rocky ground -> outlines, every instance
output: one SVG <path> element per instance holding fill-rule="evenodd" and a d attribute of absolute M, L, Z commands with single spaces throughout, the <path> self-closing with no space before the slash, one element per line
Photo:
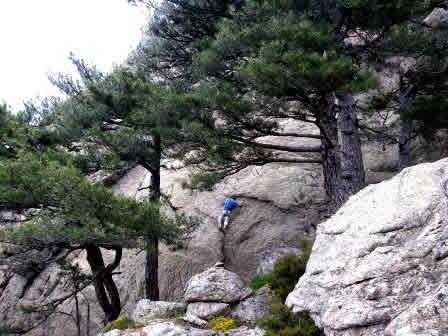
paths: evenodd
<path fill-rule="evenodd" d="M 255 321 L 269 314 L 267 308 L 272 294 L 271 290 L 266 286 L 255 292 L 247 287 L 238 275 L 221 267 L 213 267 L 192 277 L 187 283 L 182 302 L 170 302 L 143 300 L 138 302 L 132 314 L 133 320 L 141 327 L 125 330 L 114 330 L 97 336 L 207 336 L 263 336 L 265 331 L 253 326 Z M 230 329 L 226 333 L 208 329 L 208 321 L 217 317 L 230 317 L 240 323 L 248 325 Z"/>

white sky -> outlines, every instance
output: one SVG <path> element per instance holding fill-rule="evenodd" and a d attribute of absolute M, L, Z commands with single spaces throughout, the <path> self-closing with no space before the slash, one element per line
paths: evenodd
<path fill-rule="evenodd" d="M 67 58 L 71 50 L 77 56 L 97 65 L 104 71 L 110 71 L 113 64 L 120 64 L 140 40 L 142 28 L 146 21 L 146 13 L 144 9 L 128 5 L 126 0 L 0 0 L 0 102 L 4 100 L 16 110 L 22 107 L 21 102 L 28 98 L 58 94 L 48 81 L 46 73 L 67 72 L 74 72 Z"/>

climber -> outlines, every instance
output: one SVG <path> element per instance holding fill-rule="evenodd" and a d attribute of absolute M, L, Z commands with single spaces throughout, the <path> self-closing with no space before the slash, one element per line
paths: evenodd
<path fill-rule="evenodd" d="M 226 232 L 228 226 L 230 222 L 230 215 L 233 209 L 244 206 L 242 201 L 238 203 L 235 199 L 231 198 L 226 198 L 224 203 L 224 207 L 221 214 L 218 219 L 218 227 L 220 231 L 225 232 Z"/>

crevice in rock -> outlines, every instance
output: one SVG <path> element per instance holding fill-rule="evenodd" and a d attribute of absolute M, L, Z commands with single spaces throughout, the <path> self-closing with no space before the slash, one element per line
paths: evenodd
<path fill-rule="evenodd" d="M 26 292 L 31 288 L 34 282 L 39 275 L 41 273 L 37 272 L 36 273 L 32 273 L 30 276 L 25 278 L 26 280 L 26 282 L 23 287 L 21 292 L 18 297 L 21 299 L 25 296 Z"/>
<path fill-rule="evenodd" d="M 0 282 L 0 298 L 2 298 L 3 293 L 6 288 L 9 284 L 9 283 L 12 278 L 14 274 L 11 272 L 6 274 L 5 274 L 4 278 L 2 282 Z"/>
<path fill-rule="evenodd" d="M 251 238 L 253 232 L 262 222 L 262 220 L 258 220 L 251 225 L 249 227 L 246 231 L 244 231 L 240 237 L 236 241 L 237 244 L 240 244 L 247 240 Z"/>
<path fill-rule="evenodd" d="M 342 287 L 342 288 L 346 288 L 351 286 L 360 284 L 376 279 L 376 277 L 369 277 L 367 278 L 353 282 L 354 283 L 350 283 Z"/>

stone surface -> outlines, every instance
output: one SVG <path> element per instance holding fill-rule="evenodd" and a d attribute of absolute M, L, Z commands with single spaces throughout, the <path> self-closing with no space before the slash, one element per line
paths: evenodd
<path fill-rule="evenodd" d="M 143 299 L 138 302 L 132 314 L 132 318 L 139 324 L 148 324 L 151 320 L 164 317 L 169 318 L 181 314 L 185 313 L 186 309 L 186 304 L 179 302 L 152 301 L 147 299 Z"/>
<path fill-rule="evenodd" d="M 197 316 L 187 312 L 182 318 L 183 320 L 192 324 L 203 328 L 207 327 L 208 323 L 207 321 L 202 319 Z"/>
<path fill-rule="evenodd" d="M 220 267 L 218 268 L 213 267 L 203 272 L 195 275 L 187 282 L 185 290 L 184 300 L 188 302 L 216 302 L 231 303 L 240 301 L 246 298 L 252 294 L 252 290 L 246 286 L 237 274 Z"/>
<path fill-rule="evenodd" d="M 210 320 L 218 316 L 227 316 L 230 312 L 230 305 L 225 303 L 200 302 L 197 302 L 188 304 L 187 310 L 187 314 L 191 314 L 205 320 Z"/>
<path fill-rule="evenodd" d="M 435 8 L 428 17 L 425 18 L 423 22 L 424 24 L 433 28 L 447 28 L 448 26 L 448 10 L 441 8 Z"/>
<path fill-rule="evenodd" d="M 96 335 L 99 336 L 264 336 L 265 332 L 261 329 L 257 327 L 253 329 L 246 327 L 235 328 L 223 333 L 210 330 L 204 330 L 183 326 L 177 325 L 172 322 L 160 321 L 158 322 L 154 322 L 143 328 L 128 330 L 113 330 L 107 333 Z"/>
<path fill-rule="evenodd" d="M 268 315 L 269 314 L 268 307 L 271 298 L 273 294 L 270 288 L 267 285 L 257 290 L 254 296 L 250 297 L 239 303 L 234 307 L 233 307 L 231 316 L 245 322 L 255 322 L 259 319 Z"/>
<path fill-rule="evenodd" d="M 97 336 L 218 336 L 219 333 L 209 330 L 203 330 L 177 324 L 173 322 L 165 321 L 155 321 L 142 328 L 137 329 L 125 330 L 114 330 L 104 334 L 100 334 Z"/>
<path fill-rule="evenodd" d="M 273 272 L 275 264 L 279 258 L 289 255 L 294 255 L 301 256 L 301 250 L 297 248 L 277 248 L 266 252 L 260 259 L 259 266 L 256 271 L 256 276 L 259 277 L 267 274 Z"/>
<path fill-rule="evenodd" d="M 234 329 L 233 329 L 221 334 L 223 336 L 264 336 L 265 334 L 264 330 L 261 329 L 257 327 L 258 328 L 251 329 L 247 327 L 242 327 Z"/>
<path fill-rule="evenodd" d="M 318 325 L 325 329 L 326 335 L 337 336 L 384 336 L 421 335 L 444 336 L 448 334 L 448 245 L 448 198 L 442 186 L 448 175 L 448 158 L 432 163 L 427 163 L 408 168 L 390 180 L 367 187 L 353 197 L 331 218 L 318 226 L 316 239 L 306 271 L 285 303 L 296 312 L 301 311 L 309 312 Z"/>

